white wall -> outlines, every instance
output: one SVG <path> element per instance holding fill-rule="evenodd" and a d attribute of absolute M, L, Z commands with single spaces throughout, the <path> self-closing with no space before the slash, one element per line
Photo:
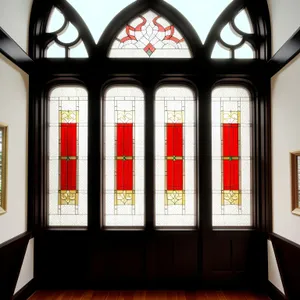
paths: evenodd
<path fill-rule="evenodd" d="M 268 2 L 271 19 L 272 36 L 273 54 L 275 54 L 279 49 L 293 34 L 300 26 L 300 0 L 268 0 Z"/>
<path fill-rule="evenodd" d="M 27 120 L 28 98 L 28 75 L 19 69 L 8 60 L 0 53 L 0 122 L 8 123 L 8 168 L 7 213 L 0 217 L 0 244 L 27 230 Z M 33 0 L 0 0 L 0 26 L 22 47 L 25 52 L 28 52 L 28 39 L 30 14 Z M 31 241 L 28 246 L 16 290 L 17 291 L 33 278 L 33 242 Z"/>
<path fill-rule="evenodd" d="M 7 167 L 8 171 L 7 190 L 7 213 L 0 216 L 0 244 L 26 231 L 27 189 L 27 121 L 28 99 L 28 75 L 19 69 L 1 54 L 0 55 L 0 122 L 8 124 L 8 163 Z"/>
<path fill-rule="evenodd" d="M 34 276 L 34 267 L 33 269 L 34 263 L 33 265 L 34 259 L 34 239 L 31 239 L 28 244 L 26 252 L 21 270 L 19 276 L 15 290 L 15 294 L 17 292 L 31 280 Z"/>
<path fill-rule="evenodd" d="M 268 277 L 270 282 L 276 287 L 284 294 L 284 290 L 281 278 L 279 271 L 278 266 L 275 255 L 272 243 L 269 239 L 268 241 Z"/>
<path fill-rule="evenodd" d="M 289 154 L 291 151 L 300 150 L 300 68 L 300 54 L 294 60 L 279 73 L 272 78 L 272 143 L 273 193 L 273 231 L 278 234 L 296 243 L 300 244 L 300 216 L 293 215 L 291 212 L 291 189 L 290 166 L 290 158 Z"/>
<path fill-rule="evenodd" d="M 1 5 L 0 14 L 0 26 L 20 45 L 27 53 L 28 46 L 28 42 L 29 22 L 32 4 L 33 0 L 0 0 L 0 7 Z"/>
<path fill-rule="evenodd" d="M 0 244 L 26 231 L 27 229 L 27 133 L 28 97 L 28 75 L 13 64 L 0 53 L 0 122 L 8 124 L 8 162 L 7 199 L 7 212 L 0 216 Z M 18 289 L 32 279 L 33 273 L 33 258 L 31 254 L 33 251 L 33 243 L 31 242 L 28 247 L 27 253 L 27 257 L 24 261 L 23 271 L 18 284 Z"/>

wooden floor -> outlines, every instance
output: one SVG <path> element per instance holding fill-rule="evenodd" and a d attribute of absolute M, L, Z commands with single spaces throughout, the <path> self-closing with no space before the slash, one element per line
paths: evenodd
<path fill-rule="evenodd" d="M 97 300 L 146 300 L 194 300 L 242 300 L 265 300 L 270 299 L 264 295 L 260 295 L 247 291 L 199 291 L 195 292 L 175 291 L 38 291 L 28 299 L 33 300 L 39 300 L 43 299 L 50 300 Z"/>

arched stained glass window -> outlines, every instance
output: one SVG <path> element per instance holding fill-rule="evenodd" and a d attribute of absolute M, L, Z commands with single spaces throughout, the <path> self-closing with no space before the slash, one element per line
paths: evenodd
<path fill-rule="evenodd" d="M 163 86 L 157 90 L 155 98 L 155 221 L 156 226 L 176 226 L 183 227 L 196 225 L 196 115 L 195 94 L 190 88 L 183 86 Z"/>
<path fill-rule="evenodd" d="M 31 160 L 41 157 L 46 160 L 39 162 L 40 173 L 35 169 L 32 176 L 43 187 L 38 191 L 32 191 L 36 198 L 45 200 L 47 218 L 41 217 L 41 226 L 86 226 L 96 230 L 98 223 L 110 228 L 145 227 L 152 230 L 156 227 L 197 227 L 200 218 L 211 213 L 209 205 L 213 205 L 213 226 L 252 226 L 252 193 L 254 200 L 260 197 L 259 188 L 251 190 L 251 178 L 257 182 L 256 171 L 251 174 L 251 133 L 256 140 L 260 133 L 260 125 L 266 123 L 259 110 L 252 110 L 258 125 L 252 128 L 250 117 L 250 97 L 248 91 L 241 87 L 221 86 L 213 90 L 212 101 L 213 136 L 210 136 L 210 113 L 207 103 L 211 96 L 206 94 L 215 84 L 225 78 L 238 83 L 245 80 L 254 86 L 266 74 L 265 64 L 269 59 L 269 24 L 266 0 L 255 2 L 243 0 L 121 0 L 111 1 L 89 0 L 60 0 L 56 1 L 34 1 L 30 38 L 30 56 L 36 62 L 31 82 L 32 96 L 42 100 L 30 110 L 39 126 L 35 129 L 38 135 L 42 132 L 41 128 L 47 128 L 48 154 L 44 148 L 44 135 L 38 136 L 31 151 L 36 154 Z M 80 81 L 87 91 L 77 86 L 57 86 L 48 96 L 49 105 L 45 108 L 43 94 L 49 84 L 54 85 L 56 81 L 60 85 L 62 81 L 67 85 Z M 212 155 L 213 176 L 199 178 L 199 174 L 210 174 L 212 168 L 204 161 Z M 192 86 L 197 86 L 201 99 L 197 100 Z M 90 163 L 87 169 L 87 144 L 92 145 L 89 150 Z M 88 129 L 87 106 L 90 110 L 89 123 L 92 127 Z M 255 156 L 255 166 L 259 165 L 259 157 Z M 87 192 L 87 174 L 91 181 Z M 87 200 L 90 209 L 87 223 Z M 213 139 L 212 153 L 207 145 L 211 143 Z M 257 90 L 259 94 L 265 81 Z M 207 227 L 212 225 L 202 219 Z M 233 113 L 229 119 L 224 115 Z M 104 91 L 103 98 L 97 98 Z M 88 102 L 87 93 L 92 96 Z M 47 113 L 48 119 L 41 118 Z M 253 105 L 257 105 L 255 97 Z"/>
<path fill-rule="evenodd" d="M 247 89 L 240 87 L 221 86 L 214 89 L 212 93 L 212 156 L 213 218 L 213 226 L 252 226 L 252 202 L 251 179 L 251 165 L 252 161 L 251 148 L 251 130 L 252 124 L 250 111 L 251 111 L 250 95 Z"/>
<path fill-rule="evenodd" d="M 233 0 L 184 0 L 186 1 L 178 0 L 163 0 L 165 1 L 173 6 L 184 15 L 196 30 L 203 44 L 204 44 L 211 28 L 216 20 L 223 11 Z"/>
<path fill-rule="evenodd" d="M 131 86 L 113 86 L 105 91 L 104 107 L 104 179 L 105 218 L 104 222 L 106 227 L 131 226 L 144 226 L 144 203 L 145 199 L 144 182 L 145 163 L 144 158 L 145 154 L 144 121 L 144 96 L 143 91 L 139 88 Z"/>
<path fill-rule="evenodd" d="M 49 96 L 48 158 L 49 180 L 48 192 L 49 216 L 48 225 L 53 226 L 87 226 L 87 127 L 88 119 L 88 102 L 86 89 L 76 86 L 69 87 L 65 86 L 53 88 Z"/>
<path fill-rule="evenodd" d="M 128 57 L 132 58 L 136 57 L 143 58 L 190 58 L 191 56 L 188 46 L 182 35 L 178 31 L 175 26 L 168 21 L 163 17 L 153 11 L 150 10 L 133 19 L 130 23 L 123 28 L 113 43 L 108 57 Z"/>

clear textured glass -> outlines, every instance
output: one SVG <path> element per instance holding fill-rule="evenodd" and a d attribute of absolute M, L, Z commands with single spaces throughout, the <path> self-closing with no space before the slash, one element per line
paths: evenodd
<path fill-rule="evenodd" d="M 236 33 L 234 31 L 228 23 L 223 29 L 221 32 L 221 39 L 226 43 L 230 45 L 234 46 L 238 44 L 242 41 L 242 37 Z"/>
<path fill-rule="evenodd" d="M 253 32 L 252 24 L 250 20 L 250 18 L 246 10 L 243 10 L 236 16 L 234 21 L 236 26 L 238 27 L 238 29 L 245 33 L 250 34 L 254 33 Z"/>
<path fill-rule="evenodd" d="M 164 0 L 173 6 L 184 15 L 195 29 L 199 36 L 203 44 L 204 44 L 211 28 L 219 16 L 224 10 L 233 0 L 184 0 L 186 1 L 180 0 Z"/>
<path fill-rule="evenodd" d="M 253 59 L 254 57 L 254 51 L 252 47 L 248 43 L 244 43 L 243 45 L 235 50 L 235 58 L 240 59 Z"/>
<path fill-rule="evenodd" d="M 187 44 L 182 36 L 178 31 L 175 26 L 165 19 L 154 12 L 150 10 L 140 15 L 127 24 L 120 32 L 112 45 L 109 53 L 109 57 L 122 58 L 167 58 L 190 58 L 191 54 Z"/>
<path fill-rule="evenodd" d="M 78 30 L 70 23 L 69 22 L 67 26 L 61 34 L 59 34 L 58 39 L 60 42 L 65 43 L 65 44 L 74 42 L 78 37 Z"/>
<path fill-rule="evenodd" d="M 49 180 L 48 185 L 48 226 L 87 226 L 87 163 L 88 153 L 87 149 L 88 141 L 88 99 L 86 89 L 74 86 L 70 87 L 64 86 L 60 86 L 52 90 L 49 96 L 49 122 L 48 129 L 49 133 L 48 148 L 48 163 L 49 171 L 48 176 Z"/>
<path fill-rule="evenodd" d="M 145 162 L 145 138 L 144 133 L 145 129 L 144 124 L 145 120 L 144 113 L 144 96 L 143 91 L 139 88 L 131 86 L 112 86 L 106 90 L 104 102 L 104 197 L 104 204 L 105 208 L 104 225 L 108 227 L 141 227 L 145 225 L 144 209 L 145 195 L 144 184 Z"/>
<path fill-rule="evenodd" d="M 65 48 L 61 46 L 54 42 L 50 45 L 48 47 L 46 51 L 46 57 L 49 58 L 65 58 Z"/>
<path fill-rule="evenodd" d="M 119 12 L 130 4 L 136 0 L 117 0 L 113 1 L 95 0 L 67 0 L 76 10 L 83 19 L 87 25 L 96 43 L 98 42 L 106 27 Z"/>
<path fill-rule="evenodd" d="M 183 86 L 165 86 L 158 89 L 155 96 L 155 225 L 158 227 L 191 227 L 196 225 L 196 108 L 196 104 L 194 92 L 190 88 Z"/>
<path fill-rule="evenodd" d="M 219 58 L 217 59 L 226 58 L 231 58 L 231 52 L 221 44 L 218 42 L 216 42 L 215 46 L 212 53 L 211 58 Z"/>
<path fill-rule="evenodd" d="M 46 32 L 48 33 L 55 32 L 62 28 L 63 24 L 64 26 L 65 19 L 62 13 L 56 8 L 54 8 L 51 13 L 49 19 L 47 26 Z"/>
<path fill-rule="evenodd" d="M 250 111 L 251 107 L 249 91 L 242 87 L 235 87 L 221 86 L 214 89 L 212 93 L 212 192 L 213 226 L 252 226 L 252 201 L 251 178 L 251 165 L 252 161 L 251 150 L 251 129 L 252 125 Z"/>

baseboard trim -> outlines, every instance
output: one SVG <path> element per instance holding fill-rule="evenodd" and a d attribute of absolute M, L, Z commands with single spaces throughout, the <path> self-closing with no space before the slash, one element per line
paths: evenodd
<path fill-rule="evenodd" d="M 15 300 L 27 300 L 36 290 L 36 281 L 33 279 L 30 281 L 15 294 L 12 299 Z"/>
<path fill-rule="evenodd" d="M 28 243 L 31 236 L 31 232 L 25 232 L 5 242 L 0 245 L 0 255 L 1 259 L 0 276 L 0 299 L 12 299 L 17 283 L 22 266 Z"/>
<path fill-rule="evenodd" d="M 283 293 L 275 286 L 269 281 L 268 284 L 268 288 L 267 293 L 268 291 L 268 296 L 273 300 L 287 300 L 287 299 Z"/>

